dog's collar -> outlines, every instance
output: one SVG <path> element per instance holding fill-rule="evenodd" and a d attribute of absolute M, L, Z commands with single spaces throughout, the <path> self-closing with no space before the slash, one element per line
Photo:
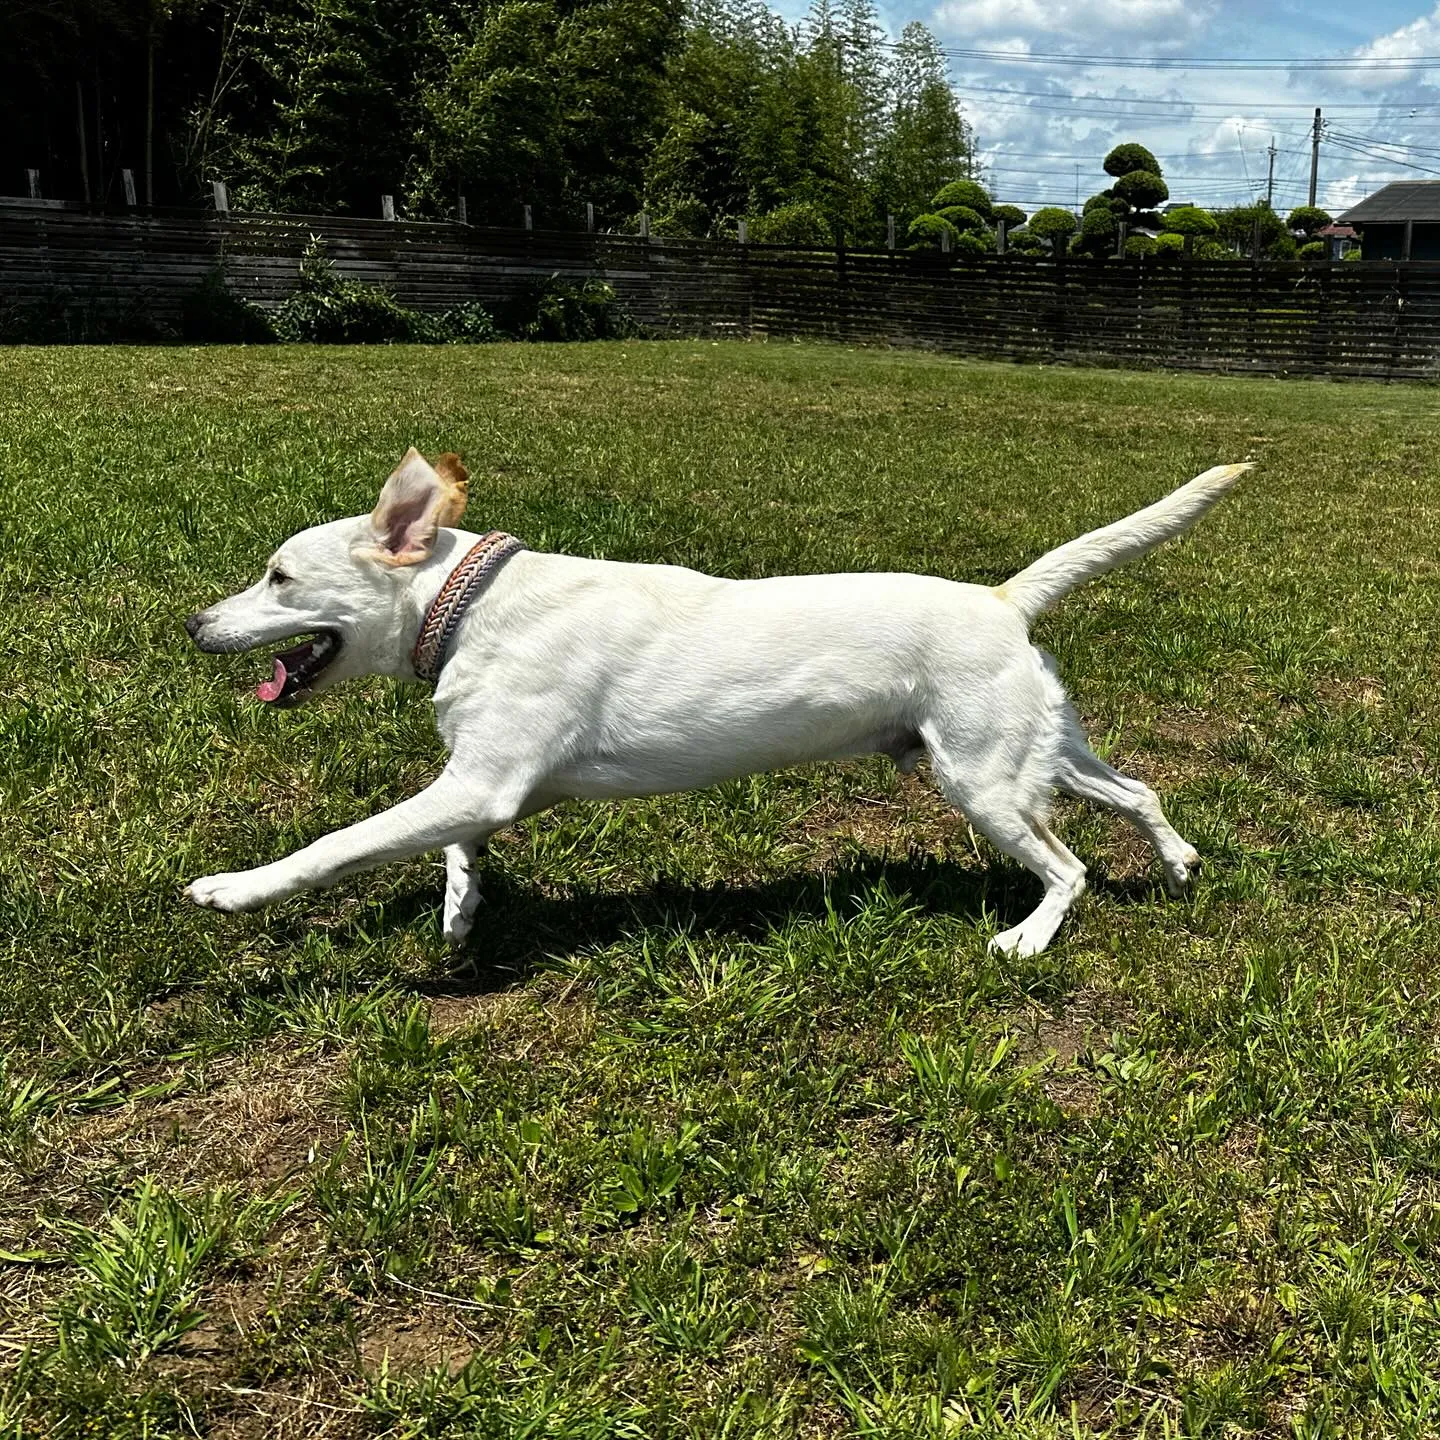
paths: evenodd
<path fill-rule="evenodd" d="M 522 542 L 505 532 L 495 531 L 487 534 L 466 553 L 447 579 L 427 611 L 412 653 L 412 665 L 419 679 L 435 683 L 445 662 L 449 646 L 462 618 L 487 581 L 512 555 L 525 548 Z"/>

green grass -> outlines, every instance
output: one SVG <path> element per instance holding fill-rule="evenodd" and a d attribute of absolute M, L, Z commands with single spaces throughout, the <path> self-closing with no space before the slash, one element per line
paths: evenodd
<path fill-rule="evenodd" d="M 1440 960 L 1436 630 L 1440 503 L 1431 390 L 997 367 L 816 346 L 619 345 L 425 350 L 0 351 L 0 654 L 0 1435 L 567 1437 L 1433 1435 L 1440 1429 Z M 1207 866 L 1192 899 L 1170 903 L 1139 844 L 1111 817 L 1062 804 L 1058 825 L 1093 881 L 1049 954 L 1020 962 L 987 955 L 985 939 L 1035 903 L 1036 882 L 975 839 L 923 782 L 863 760 L 624 806 L 570 805 L 503 835 L 483 864 L 485 899 L 473 946 L 457 961 L 440 941 L 441 862 L 429 856 L 239 919 L 190 908 L 179 892 L 196 875 L 262 862 L 414 792 L 441 764 L 425 693 L 372 680 L 285 715 L 249 700 L 263 658 L 200 656 L 183 639 L 183 615 L 251 579 L 277 540 L 303 525 L 365 510 L 407 444 L 463 450 L 473 472 L 470 523 L 511 529 L 537 548 L 689 564 L 731 575 L 886 567 L 998 582 L 1048 546 L 1145 503 L 1210 464 L 1256 454 L 1264 463 L 1190 539 L 1084 590 L 1040 625 L 1102 752 L 1154 784 Z"/>

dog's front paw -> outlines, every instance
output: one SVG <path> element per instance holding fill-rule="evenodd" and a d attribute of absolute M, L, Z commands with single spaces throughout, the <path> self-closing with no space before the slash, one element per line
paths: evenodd
<path fill-rule="evenodd" d="M 187 898 L 201 906 L 228 913 L 244 912 L 260 908 L 272 898 L 269 888 L 256 882 L 254 871 L 219 874 L 200 878 L 190 884 L 184 892 Z"/>
<path fill-rule="evenodd" d="M 1201 867 L 1201 857 L 1193 848 L 1189 848 L 1178 857 L 1167 857 L 1163 864 L 1165 889 L 1171 898 L 1183 898 L 1193 887 L 1196 875 Z"/>

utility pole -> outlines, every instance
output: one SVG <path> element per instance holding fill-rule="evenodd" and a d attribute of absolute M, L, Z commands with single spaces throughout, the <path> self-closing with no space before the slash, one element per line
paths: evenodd
<path fill-rule="evenodd" d="M 1078 213 L 1080 209 L 1080 166 L 1078 162 L 1075 165 L 1075 211 Z"/>
<path fill-rule="evenodd" d="M 1309 206 L 1314 207 L 1316 202 L 1319 150 L 1322 128 L 1322 109 L 1317 106 L 1315 110 L 1312 138 L 1312 148 L 1309 191 Z"/>
<path fill-rule="evenodd" d="M 1269 165 L 1267 183 L 1267 196 L 1266 200 L 1267 208 L 1273 208 L 1273 193 L 1275 160 L 1277 152 L 1273 135 L 1268 149 Z"/>

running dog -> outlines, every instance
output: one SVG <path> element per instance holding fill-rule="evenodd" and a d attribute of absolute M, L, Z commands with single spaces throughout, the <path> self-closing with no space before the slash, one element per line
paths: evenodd
<path fill-rule="evenodd" d="M 1249 464 L 1217 466 L 1138 513 L 1060 546 L 996 588 L 912 574 L 838 574 L 731 581 L 672 566 L 622 563 L 527 551 L 509 535 L 456 530 L 467 501 L 467 475 L 457 456 L 441 455 L 433 465 L 412 448 L 385 483 L 373 513 L 309 528 L 282 543 L 255 585 L 188 618 L 185 629 L 203 652 L 239 652 L 310 636 L 279 655 L 257 695 L 275 707 L 295 706 L 347 678 L 375 674 L 433 682 L 437 727 L 450 755 L 442 774 L 424 792 L 264 866 L 196 879 L 185 892 L 196 903 L 226 912 L 250 911 L 383 863 L 443 847 L 448 870 L 443 933 L 455 945 L 468 935 L 479 900 L 475 857 L 494 831 L 567 798 L 616 799 L 687 790 L 782 767 L 878 751 L 907 771 L 925 754 L 942 793 L 999 849 L 1036 873 L 1045 889 L 1037 909 L 991 941 L 992 948 L 1025 956 L 1043 951 L 1084 886 L 1085 868 L 1047 825 L 1055 788 L 1117 810 L 1157 851 L 1169 893 L 1183 893 L 1200 856 L 1167 822 L 1154 791 L 1093 755 L 1049 657 L 1028 639 L 1033 620 L 1081 584 L 1185 531 L 1233 486 Z"/>

